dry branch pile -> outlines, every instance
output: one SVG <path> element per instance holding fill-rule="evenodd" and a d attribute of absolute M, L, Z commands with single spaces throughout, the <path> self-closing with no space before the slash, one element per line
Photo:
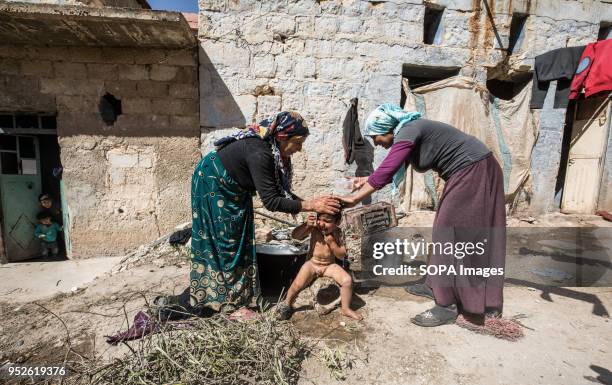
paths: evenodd
<path fill-rule="evenodd" d="M 73 363 L 73 373 L 79 373 L 68 379 L 65 383 L 82 384 L 152 384 L 293 384 L 297 383 L 301 365 L 309 350 L 304 342 L 300 339 L 290 323 L 277 321 L 272 315 L 263 315 L 261 319 L 248 321 L 230 321 L 220 315 L 205 319 L 195 319 L 177 324 L 167 324 L 163 331 L 155 335 L 146 337 L 135 344 L 130 345 L 132 353 L 110 364 L 86 362 Z"/>

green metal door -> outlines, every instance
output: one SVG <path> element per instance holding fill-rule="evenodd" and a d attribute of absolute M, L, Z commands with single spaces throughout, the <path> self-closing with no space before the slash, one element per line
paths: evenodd
<path fill-rule="evenodd" d="M 72 250 L 70 240 L 70 217 L 69 208 L 66 201 L 65 188 L 63 181 L 64 180 L 60 180 L 61 202 L 61 208 L 63 215 L 63 228 L 65 244 L 66 249 L 66 253 L 69 258 L 72 256 Z"/>
<path fill-rule="evenodd" d="M 0 189 L 2 209 L 2 229 L 8 260 L 12 262 L 40 256 L 40 243 L 34 236 L 34 229 L 37 222 L 36 215 L 39 210 L 38 197 L 41 191 L 41 183 L 38 142 L 36 138 L 31 136 L 2 135 L 0 143 Z"/>

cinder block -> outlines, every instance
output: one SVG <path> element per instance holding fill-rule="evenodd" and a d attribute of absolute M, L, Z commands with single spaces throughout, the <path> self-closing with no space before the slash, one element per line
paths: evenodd
<path fill-rule="evenodd" d="M 99 110 L 99 98 L 88 96 L 78 95 L 80 96 L 56 95 L 56 100 L 58 112 L 65 111 L 74 112 L 97 113 Z"/>
<path fill-rule="evenodd" d="M 150 72 L 150 79 L 157 81 L 169 81 L 173 80 L 176 76 L 178 71 L 178 67 L 165 65 L 152 65 Z"/>
<path fill-rule="evenodd" d="M 98 113 L 64 112 L 60 111 L 57 117 L 58 135 L 60 136 L 82 135 L 86 133 L 91 134 L 96 133 L 100 133 L 107 127 Z"/>
<path fill-rule="evenodd" d="M 172 129 L 187 130 L 193 130 L 194 134 L 195 135 L 199 134 L 200 129 L 199 122 L 199 118 L 197 114 L 196 115 L 186 116 L 170 116 L 170 125 Z"/>
<path fill-rule="evenodd" d="M 143 97 L 164 97 L 168 95 L 169 83 L 165 82 L 149 81 L 138 81 L 137 84 L 137 90 L 139 94 Z"/>
<path fill-rule="evenodd" d="M 51 61 L 42 61 L 22 60 L 21 63 L 21 73 L 24 75 L 28 75 L 51 78 L 54 77 L 53 65 Z"/>
<path fill-rule="evenodd" d="M 159 49 L 139 49 L 137 55 L 134 55 L 134 64 L 167 64 L 169 54 L 169 50 Z"/>
<path fill-rule="evenodd" d="M 78 63 L 59 61 L 55 61 L 53 65 L 55 76 L 59 78 L 82 79 L 87 79 L 87 71 L 84 63 Z"/>
<path fill-rule="evenodd" d="M 39 79 L 34 76 L 24 76 L 12 75 L 4 77 L 6 89 L 2 91 L 9 93 L 14 93 L 18 95 L 23 95 L 34 94 L 38 93 L 39 87 Z"/>
<path fill-rule="evenodd" d="M 72 95 L 100 95 L 105 89 L 103 81 L 99 80 L 65 79 L 52 79 L 42 78 L 40 81 L 40 89 L 42 93 Z"/>
<path fill-rule="evenodd" d="M 2 57 L 9 58 L 19 59 L 28 57 L 27 56 L 27 52 L 29 51 L 22 46 L 10 45 L 6 44 L 8 45 L 0 45 L 0 51 L 2 55 Z"/>
<path fill-rule="evenodd" d="M 132 130 L 140 130 L 155 129 L 164 129 L 169 128 L 169 118 L 167 115 L 147 114 L 121 114 L 114 125 L 117 129 Z"/>
<path fill-rule="evenodd" d="M 119 78 L 119 73 L 118 66 L 115 64 L 86 63 L 88 77 L 94 79 L 115 80 Z"/>
<path fill-rule="evenodd" d="M 101 62 L 108 63 L 117 63 L 130 64 L 135 63 L 135 57 L 138 52 L 139 51 L 131 48 L 102 48 L 102 58 Z"/>
<path fill-rule="evenodd" d="M 39 60 L 45 60 L 60 61 L 65 60 L 70 57 L 70 52 L 68 47 L 60 47 L 56 46 L 50 47 L 43 47 L 40 46 L 36 47 L 26 48 L 27 57 L 33 58 Z"/>
<path fill-rule="evenodd" d="M 176 75 L 174 79 L 174 83 L 182 83 L 193 84 L 197 85 L 198 81 L 197 74 L 197 67 L 178 67 Z"/>
<path fill-rule="evenodd" d="M 20 74 L 20 68 L 19 61 L 15 59 L 9 58 L 4 58 L 0 57 L 0 75 L 16 75 Z"/>
<path fill-rule="evenodd" d="M 175 98 L 194 99 L 198 99 L 198 87 L 194 85 L 188 84 L 169 84 L 169 95 Z"/>
<path fill-rule="evenodd" d="M 123 113 L 130 114 L 141 114 L 157 112 L 152 108 L 152 103 L 150 99 L 144 98 L 123 98 L 122 101 L 122 109 Z"/>
<path fill-rule="evenodd" d="M 110 93 L 119 98 L 137 96 L 143 96 L 137 89 L 137 83 L 139 82 L 126 80 L 119 81 L 105 81 L 104 86 L 105 91 Z"/>
<path fill-rule="evenodd" d="M 198 65 L 197 58 L 197 51 L 193 49 L 184 49 L 186 50 L 169 51 L 167 54 L 167 59 L 165 64 L 179 66 L 185 66 L 194 67 Z"/>
<path fill-rule="evenodd" d="M 152 110 L 159 114 L 166 115 L 190 115 L 199 113 L 198 112 L 197 100 L 181 99 L 170 99 L 167 98 L 163 99 L 154 99 L 152 102 Z"/>
<path fill-rule="evenodd" d="M 68 59 L 73 62 L 81 62 L 88 63 L 103 62 L 102 57 L 102 49 L 97 47 L 69 47 L 69 56 L 63 59 Z"/>
<path fill-rule="evenodd" d="M 150 77 L 149 68 L 145 65 L 132 65 L 127 64 L 123 65 L 120 65 L 118 69 L 119 73 L 119 78 L 125 80 L 137 80 L 135 81 L 144 80 L 148 80 Z"/>

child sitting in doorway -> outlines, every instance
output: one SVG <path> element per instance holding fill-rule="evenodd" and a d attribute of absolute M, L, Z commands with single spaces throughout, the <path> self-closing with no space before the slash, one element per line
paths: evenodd
<path fill-rule="evenodd" d="M 47 210 L 37 213 L 37 219 L 39 222 L 35 229 L 35 236 L 41 240 L 41 252 L 43 257 L 47 257 L 50 251 L 53 257 L 57 256 L 59 250 L 57 240 L 58 232 L 62 231 L 62 227 L 57 223 L 52 221 L 52 214 Z"/>
<path fill-rule="evenodd" d="M 343 260 L 347 254 L 338 226 L 340 218 L 340 213 L 335 215 L 325 214 L 319 214 L 317 218 L 313 213 L 309 215 L 306 222 L 294 229 L 292 237 L 298 239 L 304 239 L 310 234 L 310 245 L 309 258 L 301 268 L 288 291 L 285 301 L 279 304 L 277 309 L 280 319 L 289 319 L 293 312 L 292 305 L 300 291 L 306 287 L 316 278 L 324 276 L 332 278 L 341 286 L 341 311 L 344 315 L 361 321 L 362 316 L 350 308 L 353 291 L 352 286 L 352 278 L 342 267 L 335 263 L 335 258 Z"/>
<path fill-rule="evenodd" d="M 61 210 L 54 199 L 52 195 L 47 193 L 39 194 L 39 200 L 40 208 L 44 211 L 48 211 L 51 215 L 52 221 L 56 222 L 61 225 L 62 223 L 62 214 Z"/>

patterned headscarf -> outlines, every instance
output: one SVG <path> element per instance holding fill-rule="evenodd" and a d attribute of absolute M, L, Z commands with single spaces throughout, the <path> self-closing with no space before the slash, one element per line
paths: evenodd
<path fill-rule="evenodd" d="M 274 158 L 277 185 L 283 191 L 286 198 L 295 199 L 291 191 L 292 185 L 292 166 L 290 157 L 282 157 L 280 152 L 279 141 L 284 141 L 296 136 L 301 136 L 305 137 L 309 135 L 308 127 L 302 116 L 298 113 L 294 111 L 284 111 L 272 117 L 253 124 L 229 136 L 217 140 L 214 145 L 219 149 L 235 141 L 247 138 L 258 137 L 266 141 L 270 144 Z"/>
<path fill-rule="evenodd" d="M 363 136 L 369 136 L 384 135 L 390 132 L 396 135 L 404 123 L 421 118 L 420 112 L 408 112 L 403 110 L 399 105 L 388 103 L 380 106 L 370 113 L 365 123 Z M 399 193 L 399 188 L 404 179 L 405 169 L 405 165 L 402 165 L 394 175 L 391 192 L 394 196 Z"/>
<path fill-rule="evenodd" d="M 366 121 L 364 128 L 364 135 L 367 136 L 383 135 L 393 131 L 394 135 L 396 134 L 404 123 L 420 118 L 421 114 L 418 112 L 409 112 L 405 111 L 398 105 L 391 103 L 381 105 L 370 113 Z"/>

